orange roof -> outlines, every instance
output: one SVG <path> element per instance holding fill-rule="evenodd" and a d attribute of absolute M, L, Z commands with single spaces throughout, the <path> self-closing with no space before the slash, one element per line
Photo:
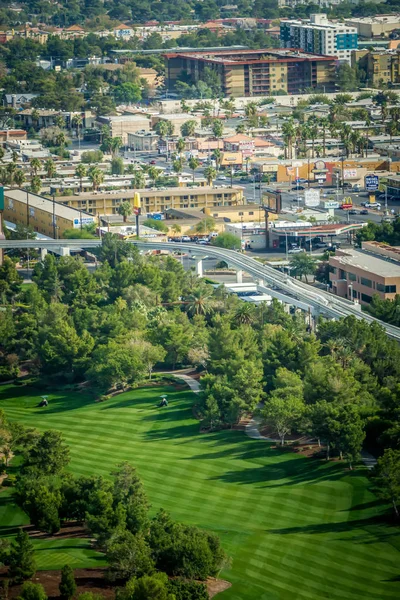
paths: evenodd
<path fill-rule="evenodd" d="M 261 138 L 254 138 L 254 143 L 255 147 L 269 147 L 274 146 L 276 145 L 268 141 Z"/>
<path fill-rule="evenodd" d="M 80 26 L 75 24 L 65 29 L 65 31 L 82 31 L 83 33 L 84 29 Z"/>
<path fill-rule="evenodd" d="M 254 141 L 254 138 L 247 136 L 243 134 L 238 134 L 233 136 L 225 138 L 224 137 L 224 142 L 232 143 L 243 142 L 247 142 Z"/>
<path fill-rule="evenodd" d="M 124 24 L 121 24 L 119 25 L 113 29 L 117 30 L 130 29 L 132 28 Z"/>

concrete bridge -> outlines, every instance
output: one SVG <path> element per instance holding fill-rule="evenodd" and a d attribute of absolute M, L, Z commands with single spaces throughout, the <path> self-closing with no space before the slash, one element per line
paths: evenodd
<path fill-rule="evenodd" d="M 260 290 L 278 299 L 287 304 L 295 306 L 309 312 L 315 318 L 321 315 L 328 318 L 336 319 L 352 315 L 359 319 L 364 319 L 369 323 L 378 322 L 386 331 L 389 336 L 400 341 L 400 328 L 382 322 L 367 313 L 362 313 L 360 305 L 322 290 L 318 290 L 271 267 L 262 264 L 255 259 L 236 251 L 219 248 L 212 246 L 203 247 L 195 244 L 187 243 L 128 240 L 142 250 L 167 250 L 173 252 L 177 250 L 182 250 L 193 256 L 196 262 L 196 271 L 199 276 L 203 276 L 202 261 L 206 256 L 222 260 L 237 271 L 237 281 L 241 282 L 243 272 L 248 273 L 257 283 Z M 33 248 L 40 249 L 42 258 L 49 250 L 64 255 L 69 254 L 70 250 L 86 249 L 99 247 L 103 241 L 99 239 L 85 240 L 81 239 L 69 240 L 0 240 L 0 249 L 23 248 Z"/>

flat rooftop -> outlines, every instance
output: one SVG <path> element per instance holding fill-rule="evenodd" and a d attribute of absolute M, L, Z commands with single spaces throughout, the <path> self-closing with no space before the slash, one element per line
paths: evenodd
<path fill-rule="evenodd" d="M 375 16 L 363 17 L 355 18 L 351 17 L 346 19 L 345 22 L 351 23 L 370 24 L 397 24 L 400 20 L 400 14 L 398 13 L 396 14 L 381 15 Z"/>
<path fill-rule="evenodd" d="M 53 204 L 52 200 L 36 194 L 19 189 L 9 189 L 5 188 L 4 193 L 6 199 L 11 199 L 26 204 L 28 199 L 30 207 L 46 212 L 53 213 L 53 210 L 56 216 L 69 220 L 76 218 L 81 214 L 85 217 L 93 217 L 93 215 L 61 204 L 57 201 Z"/>
<path fill-rule="evenodd" d="M 400 278 L 400 265 L 398 265 L 393 261 L 374 256 L 370 253 L 353 249 L 347 250 L 339 251 L 346 254 L 337 254 L 331 258 L 344 267 L 349 266 L 359 268 L 367 272 L 384 277 L 393 277 Z"/>
<path fill-rule="evenodd" d="M 269 49 L 249 50 L 233 51 L 228 49 L 224 51 L 212 52 L 175 52 L 177 53 L 166 52 L 164 57 L 172 59 L 177 57 L 217 63 L 230 64 L 240 64 L 274 62 L 278 61 L 289 62 L 317 60 L 331 61 L 334 57 L 312 53 L 308 53 L 300 49 L 290 48 L 285 49 Z"/>
<path fill-rule="evenodd" d="M 69 202 L 90 199 L 107 198 L 118 199 L 133 198 L 137 191 L 141 197 L 174 196 L 204 195 L 207 194 L 236 193 L 243 192 L 243 188 L 239 187 L 225 188 L 204 186 L 191 188 L 187 187 L 174 187 L 162 189 L 140 189 L 136 190 L 132 189 L 126 190 L 91 192 L 85 192 L 70 196 L 64 196 L 58 197 L 58 202 Z"/>

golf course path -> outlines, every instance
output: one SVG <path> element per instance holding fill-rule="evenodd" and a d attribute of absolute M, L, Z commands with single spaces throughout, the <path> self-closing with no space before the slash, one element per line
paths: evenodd
<path fill-rule="evenodd" d="M 168 373 L 173 375 L 178 378 L 181 379 L 187 383 L 187 384 L 194 393 L 199 393 L 200 391 L 200 386 L 199 381 L 188 374 L 189 373 L 193 371 L 189 369 L 185 369 L 187 370 L 177 371 L 172 371 Z"/>
<path fill-rule="evenodd" d="M 250 422 L 246 425 L 245 430 L 247 436 L 253 439 L 265 440 L 269 442 L 276 443 L 280 441 L 272 438 L 265 436 L 260 433 L 259 428 L 261 421 L 258 417 L 253 417 Z M 262 407 L 263 403 L 261 402 L 257 405 L 257 409 Z"/>

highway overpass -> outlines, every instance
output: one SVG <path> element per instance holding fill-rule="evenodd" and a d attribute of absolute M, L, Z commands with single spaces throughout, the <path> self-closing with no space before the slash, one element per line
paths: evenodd
<path fill-rule="evenodd" d="M 263 288 L 265 292 L 295 306 L 308 307 L 315 318 L 319 315 L 334 319 L 345 317 L 351 315 L 371 323 L 378 322 L 386 331 L 389 336 L 400 341 L 400 328 L 382 322 L 366 313 L 361 313 L 361 307 L 353 302 L 336 296 L 326 291 L 316 289 L 256 260 L 242 253 L 210 246 L 206 247 L 188 243 L 128 240 L 143 250 L 167 250 L 173 252 L 177 250 L 183 250 L 197 259 L 199 273 L 201 273 L 201 259 L 207 256 L 223 260 L 236 270 L 248 273 Z M 70 240 L 0 240 L 0 249 L 23 248 L 38 248 L 42 250 L 51 250 L 65 248 L 71 250 L 93 248 L 101 246 L 101 239 L 86 240 L 78 239 Z"/>

